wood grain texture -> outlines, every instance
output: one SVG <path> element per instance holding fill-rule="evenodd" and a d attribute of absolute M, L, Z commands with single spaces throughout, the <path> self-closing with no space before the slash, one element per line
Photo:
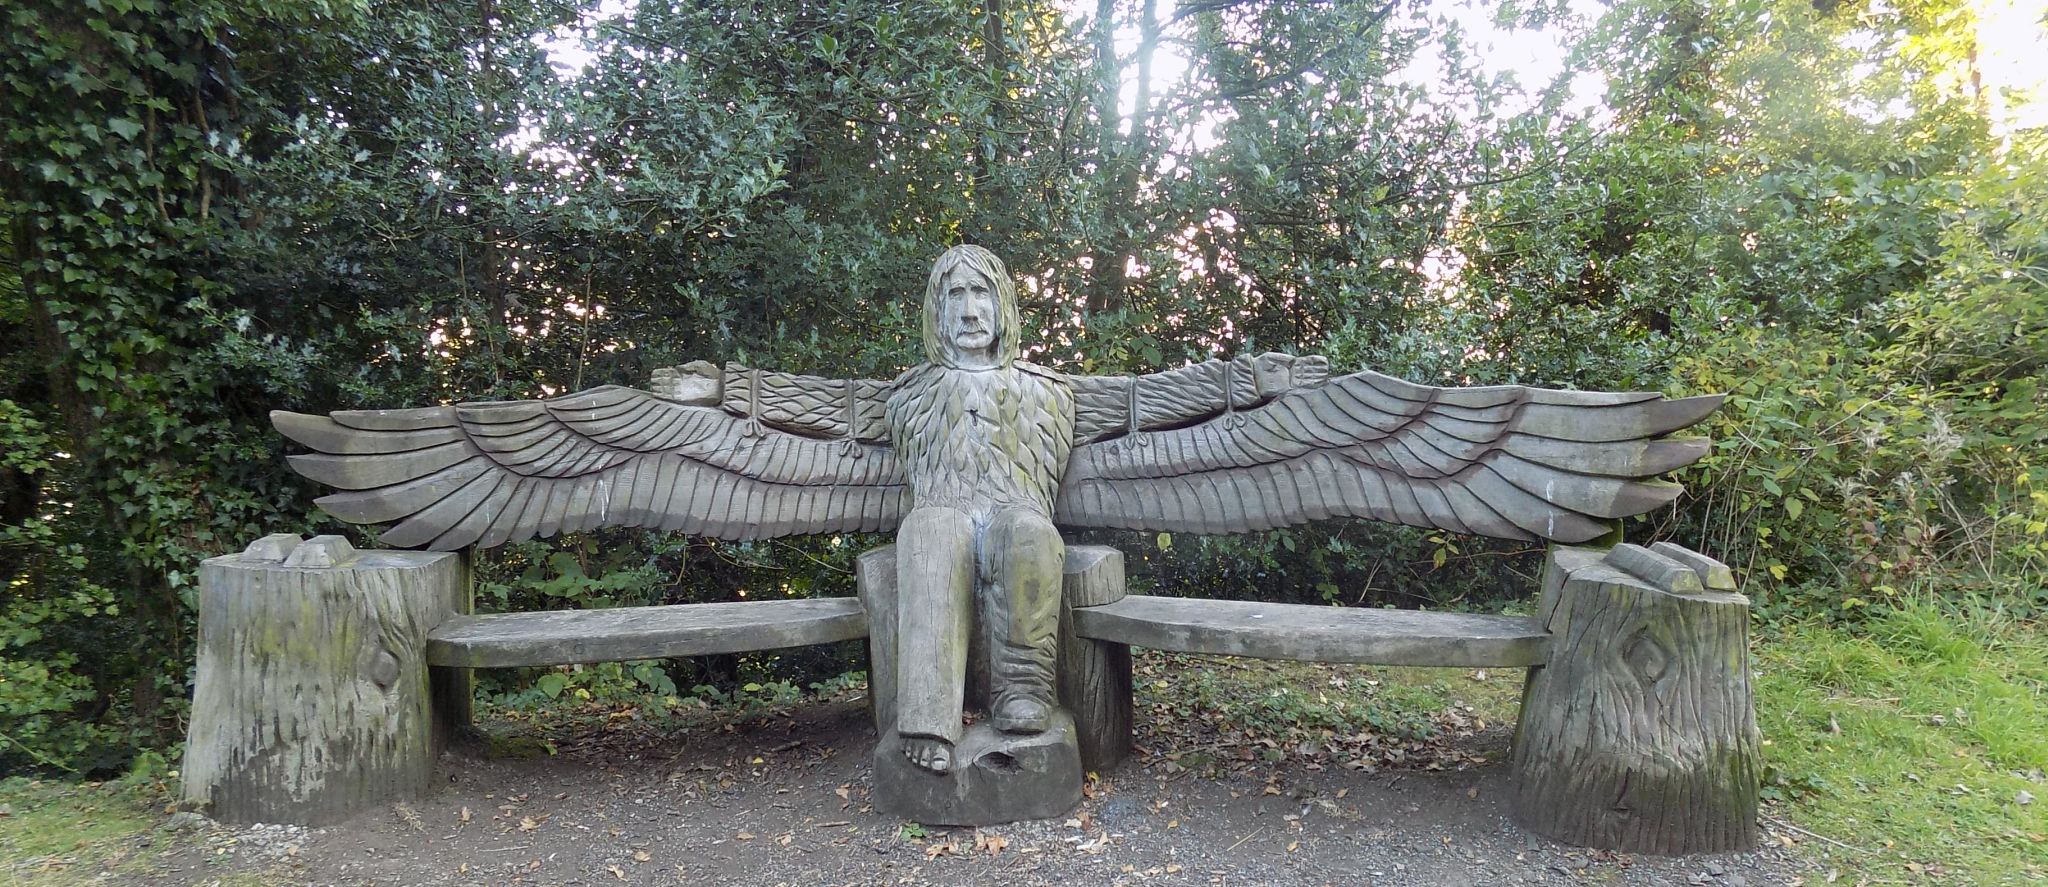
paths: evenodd
<path fill-rule="evenodd" d="M 1664 565 L 1643 559 L 1641 549 L 1616 556 L 1578 548 L 1552 552 L 1543 612 L 1557 639 L 1548 663 L 1529 674 L 1513 758 L 1516 820 L 1529 830 L 1576 845 L 1630 852 L 1677 854 L 1746 850 L 1755 846 L 1757 802 L 1762 763 L 1752 701 L 1747 641 L 1748 601 L 1737 593 L 1702 588 L 1699 579 L 1659 587 Z M 1622 564 L 1649 565 L 1648 577 L 1621 569 Z"/>
<path fill-rule="evenodd" d="M 433 665 L 471 668 L 555 665 L 710 655 L 769 650 L 867 637 L 869 621 L 856 598 L 827 598 L 708 603 L 587 610 L 548 611 L 455 617 L 440 625 L 427 637 L 427 658 Z"/>
<path fill-rule="evenodd" d="M 899 750 L 898 737 L 884 731 L 872 755 L 872 796 L 876 807 L 904 820 L 931 825 L 982 826 L 1063 816 L 1080 803 L 1086 770 L 1078 754 L 1075 724 L 1064 714 L 1055 714 L 1048 729 L 1035 734 L 1019 735 L 1000 732 L 984 721 L 966 728 L 955 747 L 956 757 L 945 773 L 934 773 L 911 765 Z"/>
<path fill-rule="evenodd" d="M 1022 362 L 1013 283 L 992 253 L 962 246 L 941 257 L 925 295 L 925 362 L 889 382 L 827 378 L 701 362 L 662 372 L 657 393 L 612 385 L 547 399 L 309 415 L 272 413 L 277 429 L 316 452 L 289 457 L 300 473 L 341 490 L 318 503 L 343 521 L 395 524 L 380 538 L 392 546 L 453 550 L 602 527 L 641 526 L 742 540 L 808 533 L 889 530 L 909 512 L 912 488 L 971 514 L 1005 496 L 1006 467 L 975 463 L 946 442 L 975 435 L 993 442 L 1029 487 L 1023 498 L 1050 500 L 1053 520 L 1063 526 L 1201 533 L 1251 532 L 1331 518 L 1363 518 L 1500 538 L 1578 543 L 1605 536 L 1612 520 L 1653 510 L 1675 499 L 1681 488 L 1654 478 L 1703 457 L 1707 441 L 1669 437 L 1717 408 L 1720 397 L 1668 399 L 1650 392 L 1574 392 L 1516 386 L 1453 388 L 1419 385 L 1368 371 L 1331 379 L 1324 357 L 1251 354 L 1135 377 L 1068 376 Z M 941 333 L 937 280 L 955 272 L 995 277 L 997 335 L 986 366 L 968 367 Z M 939 484 L 940 468 L 965 476 Z M 929 476 L 913 484 L 904 465 Z"/>
<path fill-rule="evenodd" d="M 1126 758 L 1132 743 L 1133 702 L 1131 653 L 1128 645 L 1084 638 L 1074 629 L 1073 614 L 1077 608 L 1111 604 L 1126 597 L 1123 552 L 1103 546 L 1068 546 L 1058 633 L 1056 673 L 1059 703 L 1073 715 L 1082 767 L 1086 771 L 1107 772 Z"/>
<path fill-rule="evenodd" d="M 1181 368 L 1137 376 L 1070 376 L 1077 400 L 1076 440 L 1093 441 L 1119 436 L 1130 432 L 1160 430 L 1218 417 L 1229 411 L 1259 406 L 1290 389 L 1319 385 L 1328 380 L 1328 360 L 1318 355 L 1297 356 L 1270 352 L 1256 355 L 1241 355 L 1228 361 L 1215 359 Z"/>
<path fill-rule="evenodd" d="M 1077 636 L 1169 651 L 1288 660 L 1419 666 L 1512 667 L 1541 664 L 1548 652 L 1551 636 L 1533 619 L 1522 617 L 1278 604 L 1133 595 L 1108 605 L 1075 610 L 1073 617 Z"/>
<path fill-rule="evenodd" d="M 1073 451 L 1055 515 L 1063 526 L 1207 533 L 1253 532 L 1330 517 L 1359 517 L 1503 538 L 1581 541 L 1604 535 L 1611 519 L 1642 513 L 1672 500 L 1681 488 L 1652 478 L 1705 455 L 1705 441 L 1665 438 L 1717 408 L 1719 396 L 1668 400 L 1654 393 L 1568 392 L 1512 386 L 1461 389 L 1425 387 L 1367 371 L 1284 392 L 1266 403 L 1196 424 L 1086 443 Z"/>
<path fill-rule="evenodd" d="M 234 555 L 209 559 L 201 567 L 199 654 L 183 775 L 185 798 L 226 822 L 281 822 L 320 826 L 428 790 L 439 743 L 425 650 L 428 631 L 467 603 L 463 572 L 455 554 L 373 551 L 336 556 L 337 567 L 294 567 L 270 558 Z M 297 546 L 294 555 L 320 543 L 317 539 Z"/>
<path fill-rule="evenodd" d="M 636 389 L 609 386 L 545 400 L 472 403 L 418 410 L 336 412 L 325 417 L 279 412 L 271 415 L 277 429 L 318 452 L 289 457 L 294 470 L 342 491 L 317 500 L 330 514 L 354 523 L 393 523 L 380 540 L 395 546 L 446 550 L 497 545 L 567 531 L 623 526 L 654 527 L 740 540 L 804 533 L 878 531 L 893 528 L 905 510 L 908 486 L 889 446 L 805 437 L 758 425 L 714 407 L 691 405 Z"/>
<path fill-rule="evenodd" d="M 755 418 L 772 427 L 801 435 L 824 438 L 853 438 L 870 442 L 886 441 L 889 433 L 883 409 L 891 383 L 874 380 L 837 379 L 750 368 L 735 362 L 724 367 L 721 405 L 726 412 L 744 418 Z"/>
<path fill-rule="evenodd" d="M 1120 551 L 1102 546 L 1067 546 L 1063 577 L 1063 615 L 1058 680 L 1061 704 L 1074 714 L 1084 758 L 1107 766 L 1128 751 L 1130 731 L 1130 670 L 1128 648 L 1118 644 L 1089 641 L 1068 642 L 1066 614 L 1076 602 L 1112 601 L 1122 596 L 1124 560 Z M 897 695 L 898 628 L 894 613 L 898 582 L 897 545 L 885 545 L 861 554 L 855 566 L 860 599 L 869 617 L 870 696 L 878 732 L 885 735 L 894 730 Z M 970 669 L 965 699 L 985 705 L 988 697 L 988 668 Z"/>

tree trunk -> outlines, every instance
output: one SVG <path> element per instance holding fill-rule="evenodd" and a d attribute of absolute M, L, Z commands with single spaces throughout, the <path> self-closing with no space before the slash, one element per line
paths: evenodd
<path fill-rule="evenodd" d="M 1608 552 L 1583 548 L 1555 548 L 1548 557 L 1539 613 L 1554 637 L 1548 662 L 1530 670 L 1514 750 L 1515 818 L 1526 828 L 1569 844 L 1605 849 L 1673 855 L 1750 849 L 1756 842 L 1757 797 L 1761 772 L 1760 739 L 1753 715 L 1747 642 L 1748 599 L 1736 593 L 1728 568 L 1686 549 L 1660 544 L 1656 551 L 1623 544 Z"/>
<path fill-rule="evenodd" d="M 200 636 L 195 696 L 184 767 L 184 797 L 223 821 L 328 824 L 393 800 L 421 796 L 428 790 L 443 730 L 460 716 L 466 698 L 435 706 L 425 651 L 428 631 L 467 604 L 461 559 L 453 553 L 380 551 L 356 553 L 340 536 L 323 536 L 301 543 L 295 535 L 277 535 L 260 540 L 243 554 L 207 559 L 201 571 Z"/>

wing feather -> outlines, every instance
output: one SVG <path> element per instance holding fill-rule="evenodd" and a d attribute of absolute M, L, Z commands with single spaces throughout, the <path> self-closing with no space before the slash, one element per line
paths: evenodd
<path fill-rule="evenodd" d="M 273 412 L 274 427 L 315 452 L 289 457 L 300 474 L 341 490 L 316 502 L 347 522 L 392 524 L 381 537 L 388 545 L 448 550 L 610 526 L 657 526 L 743 539 L 807 532 L 845 532 L 890 529 L 904 514 L 906 480 L 887 442 L 810 438 L 772 428 L 750 430 L 747 421 L 715 407 L 696 406 L 631 388 L 607 386 L 545 400 L 480 402 L 406 410 L 339 411 L 326 416 Z"/>
<path fill-rule="evenodd" d="M 1366 372 L 1292 389 L 1262 404 L 1190 426 L 1145 432 L 1146 447 L 1114 434 L 1074 449 L 1055 510 L 1061 525 L 1194 532 L 1242 532 L 1338 516 L 1361 517 L 1505 538 L 1581 542 L 1604 535 L 1612 519 L 1642 513 L 1671 501 L 1681 490 L 1655 476 L 1691 463 L 1708 452 L 1705 441 L 1665 436 L 1696 422 L 1720 404 L 1719 396 L 1667 399 L 1654 392 L 1572 392 L 1511 385 L 1441 389 Z"/>
<path fill-rule="evenodd" d="M 401 484 L 369 490 L 331 494 L 315 500 L 316 504 L 342 520 L 357 523 L 382 523 L 408 517 L 460 491 L 467 484 L 492 471 L 490 461 L 480 456 L 474 456 L 466 461 Z"/>
<path fill-rule="evenodd" d="M 512 540 L 529 504 L 541 484 L 526 478 L 516 477 L 512 479 L 512 492 L 495 517 L 483 531 L 477 543 L 478 547 L 484 548 L 493 547 Z"/>
<path fill-rule="evenodd" d="M 446 528 L 462 521 L 472 512 L 476 504 L 493 493 L 509 475 L 502 472 L 481 472 L 452 494 L 440 499 L 411 515 L 383 535 L 397 538 L 390 543 L 402 547 L 415 547 L 427 544 L 440 535 Z"/>

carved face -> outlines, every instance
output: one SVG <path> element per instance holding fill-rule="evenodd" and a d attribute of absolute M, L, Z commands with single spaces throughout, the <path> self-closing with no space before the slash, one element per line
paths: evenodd
<path fill-rule="evenodd" d="M 965 365 L 995 366 L 995 346 L 1001 333 L 994 285 L 983 274 L 965 267 L 957 267 L 946 275 L 942 288 L 939 323 L 941 336 L 956 350 L 956 355 Z"/>
<path fill-rule="evenodd" d="M 965 244 L 948 250 L 934 264 L 923 299 L 923 332 L 927 361 L 959 369 L 986 369 L 1005 366 L 1019 358 L 1021 350 L 1017 340 L 1020 327 L 1015 286 L 1002 262 L 985 248 Z"/>

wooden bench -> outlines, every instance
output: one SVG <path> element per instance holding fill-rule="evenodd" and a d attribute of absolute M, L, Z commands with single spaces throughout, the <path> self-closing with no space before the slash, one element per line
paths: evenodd
<path fill-rule="evenodd" d="M 1126 595 L 1122 553 L 1098 546 L 1069 546 L 1062 613 L 1059 695 L 1076 720 L 1084 767 L 1104 771 L 1123 760 L 1131 740 L 1131 645 L 1188 653 L 1363 664 L 1530 669 L 1512 763 L 1516 819 L 1534 831 L 1575 844 L 1658 854 L 1729 850 L 1753 843 L 1760 744 L 1750 706 L 1746 603 L 1726 567 L 1681 547 L 1553 548 L 1546 560 L 1537 616 L 1523 617 Z M 454 554 L 404 551 L 355 552 L 340 537 L 262 539 L 240 555 L 209 559 L 203 568 L 199 678 L 186 766 L 188 795 L 224 819 L 317 823 L 338 820 L 377 802 L 426 792 L 442 738 L 467 717 L 468 669 L 635 660 L 759 651 L 868 638 L 872 695 L 879 717 L 893 698 L 894 626 L 871 624 L 868 612 L 894 612 L 894 545 L 867 552 L 858 560 L 860 598 L 782 600 L 467 616 L 466 576 Z M 986 692 L 987 675 L 970 675 L 970 699 Z M 294 737 L 280 754 L 278 735 Z"/>

